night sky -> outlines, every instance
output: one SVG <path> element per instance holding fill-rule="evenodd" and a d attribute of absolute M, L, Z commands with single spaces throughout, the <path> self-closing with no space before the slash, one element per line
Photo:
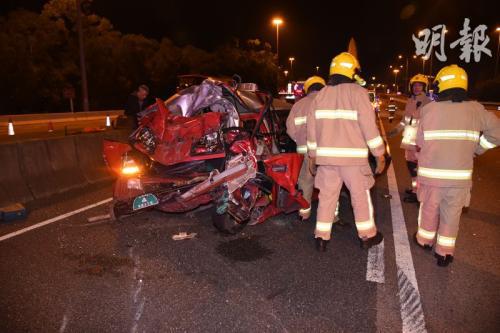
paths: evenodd
<path fill-rule="evenodd" d="M 413 55 L 415 48 L 410 35 L 426 27 L 430 28 L 437 24 L 445 24 L 450 32 L 446 36 L 448 63 L 465 64 L 458 59 L 458 52 L 449 49 L 449 44 L 458 38 L 465 17 L 471 18 L 471 28 L 481 24 L 487 25 L 490 39 L 488 47 L 492 52 L 492 58 L 482 54 L 481 63 L 465 66 L 472 74 L 487 78 L 492 75 L 497 50 L 498 34 L 492 31 L 500 24 L 500 1 L 458 1 L 450 0 L 418 1 L 313 1 L 188 1 L 148 0 L 134 1 L 94 0 L 91 8 L 94 13 L 108 18 L 117 29 L 125 33 L 139 33 L 158 39 L 166 36 L 179 45 L 193 44 L 198 47 L 210 50 L 236 37 L 240 39 L 257 38 L 271 42 L 275 47 L 275 28 L 270 21 L 275 16 L 283 17 L 284 23 L 280 28 L 280 56 L 282 66 L 288 66 L 288 56 L 295 56 L 294 69 L 297 76 L 304 77 L 315 73 L 315 66 L 320 66 L 320 73 L 325 76 L 332 56 L 346 49 L 350 37 L 354 37 L 357 43 L 359 56 L 364 76 L 390 77 L 388 66 L 397 63 L 397 54 Z M 46 1 L 26 1 L 2 0 L 0 6 L 1 14 L 18 7 L 39 11 Z M 410 64 L 410 69 L 421 68 L 422 62 Z M 443 66 L 434 60 L 434 70 Z"/>

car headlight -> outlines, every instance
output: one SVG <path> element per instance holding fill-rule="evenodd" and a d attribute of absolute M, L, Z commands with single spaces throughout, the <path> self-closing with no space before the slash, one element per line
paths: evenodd
<path fill-rule="evenodd" d="M 200 155 L 217 153 L 223 151 L 223 148 L 219 132 L 212 132 L 202 137 L 192 145 L 191 155 Z"/>

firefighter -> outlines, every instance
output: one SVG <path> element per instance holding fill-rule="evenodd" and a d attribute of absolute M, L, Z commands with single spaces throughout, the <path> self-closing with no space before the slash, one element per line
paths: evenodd
<path fill-rule="evenodd" d="M 393 97 L 390 97 L 390 101 L 389 101 L 387 109 L 389 114 L 388 117 L 390 123 L 392 123 L 393 119 L 394 119 L 397 108 Z"/>
<path fill-rule="evenodd" d="M 304 91 L 307 96 L 295 103 L 291 110 L 286 122 L 287 134 L 297 143 L 297 153 L 305 155 L 299 175 L 298 184 L 299 188 L 302 192 L 303 197 L 310 205 L 314 187 L 314 177 L 313 172 L 310 168 L 309 158 L 307 154 L 306 137 L 307 133 L 306 131 L 307 115 L 308 111 L 312 104 L 312 102 L 318 91 L 322 89 L 326 84 L 325 80 L 318 76 L 312 76 L 305 81 L 304 86 Z M 308 220 L 311 214 L 311 205 L 308 209 L 299 209 L 299 215 L 302 220 Z"/>
<path fill-rule="evenodd" d="M 382 234 L 378 232 L 374 221 L 373 210 L 370 194 L 370 189 L 374 184 L 374 179 L 368 161 L 369 149 L 376 158 L 377 164 L 376 173 L 382 173 L 385 163 L 385 144 L 379 133 L 375 120 L 375 113 L 369 99 L 368 92 L 354 81 L 363 82 L 359 75 L 360 67 L 356 58 L 349 53 L 343 52 L 331 60 L 329 84 L 317 94 L 307 116 L 307 150 L 312 163 L 317 164 L 317 173 L 315 179 L 315 187 L 319 189 L 319 201 L 315 233 L 316 249 L 321 252 L 325 251 L 330 238 L 332 225 L 341 187 L 345 183 L 350 192 L 356 225 L 361 247 L 366 249 L 381 242 L 383 238 Z"/>
<path fill-rule="evenodd" d="M 393 137 L 403 131 L 403 135 L 401 144 L 401 148 L 405 150 L 405 157 L 407 165 L 411 178 L 411 187 L 405 190 L 407 195 L 404 199 L 405 202 L 418 202 L 416 194 L 417 184 L 417 162 L 418 164 L 416 149 L 416 136 L 420 114 L 420 109 L 431 101 L 426 94 L 428 84 L 428 80 L 426 76 L 422 74 L 417 74 L 410 79 L 409 88 L 411 94 L 406 103 L 404 117 L 395 129 L 388 132 L 388 137 Z"/>
<path fill-rule="evenodd" d="M 434 248 L 438 266 L 446 266 L 452 262 L 462 209 L 469 204 L 472 183 L 473 161 L 474 153 L 479 154 L 500 144 L 500 121 L 495 114 L 486 111 L 480 103 L 467 100 L 468 77 L 466 71 L 455 64 L 441 69 L 436 76 L 434 83 L 438 92 L 438 102 L 431 102 L 422 108 L 416 143 L 420 149 L 418 171 L 418 198 L 421 203 L 418 218 L 418 230 L 415 236 L 416 243 L 424 249 Z"/>

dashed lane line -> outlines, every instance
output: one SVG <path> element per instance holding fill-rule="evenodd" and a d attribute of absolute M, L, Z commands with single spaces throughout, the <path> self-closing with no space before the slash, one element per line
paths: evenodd
<path fill-rule="evenodd" d="M 387 173 L 389 192 L 391 196 L 390 202 L 393 232 L 395 251 L 400 308 L 402 323 L 402 331 L 405 333 L 427 332 L 425 325 L 425 320 L 419 290 L 412 258 L 406 225 L 404 217 L 394 168 L 392 162 L 388 169 Z M 385 131 L 381 120 L 379 120 L 382 133 L 385 139 L 386 137 Z"/>

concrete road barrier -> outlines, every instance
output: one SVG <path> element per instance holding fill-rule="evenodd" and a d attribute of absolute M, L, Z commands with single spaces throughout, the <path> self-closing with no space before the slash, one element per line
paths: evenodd
<path fill-rule="evenodd" d="M 97 133 L 95 134 L 90 134 L 75 136 L 76 150 L 78 158 L 80 170 L 81 170 L 85 178 L 89 183 L 93 183 L 107 179 L 112 177 L 105 164 L 103 156 L 103 140 L 106 133 Z"/>
<path fill-rule="evenodd" d="M 52 168 L 46 141 L 27 141 L 19 145 L 20 157 L 20 161 L 23 171 L 24 179 L 33 194 L 35 199 L 44 198 L 58 192 L 58 185 L 56 176 Z"/>
<path fill-rule="evenodd" d="M 20 158 L 17 144 L 4 144 L 0 146 L 0 162 L 1 166 L 0 171 L 0 206 L 4 206 L 11 203 L 22 202 L 28 202 L 33 200 L 33 195 L 26 183 L 21 170 Z"/>
<path fill-rule="evenodd" d="M 126 142 L 130 130 L 124 130 L 80 135 L 33 141 L 26 141 L 8 144 L 0 144 L 0 206 L 18 202 L 25 204 L 33 200 L 44 198 L 56 193 L 62 193 L 71 189 L 83 187 L 89 184 L 112 178 L 113 176 L 105 164 L 103 157 L 103 139 L 107 138 Z"/>
<path fill-rule="evenodd" d="M 56 187 L 58 192 L 63 192 L 75 188 L 82 187 L 87 184 L 86 180 L 79 166 L 79 160 L 76 152 L 75 141 L 75 137 L 65 137 L 63 138 L 47 140 L 48 155 L 54 175 L 56 179 Z"/>

